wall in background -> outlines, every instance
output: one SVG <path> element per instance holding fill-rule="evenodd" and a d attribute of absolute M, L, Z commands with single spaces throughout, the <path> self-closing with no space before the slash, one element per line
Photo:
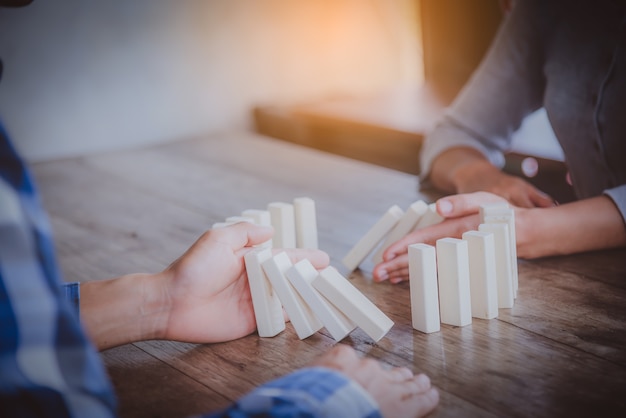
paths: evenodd
<path fill-rule="evenodd" d="M 19 150 L 31 161 L 77 155 L 192 137 L 209 133 L 249 127 L 251 106 L 266 103 L 297 103 L 335 96 L 372 94 L 392 86 L 422 84 L 423 74 L 417 1 L 411 0 L 327 0 L 303 1 L 280 0 L 174 1 L 150 0 L 124 1 L 70 0 L 36 1 L 24 9 L 0 9 L 0 56 L 4 62 L 4 73 L 0 88 L 0 115 Z"/>

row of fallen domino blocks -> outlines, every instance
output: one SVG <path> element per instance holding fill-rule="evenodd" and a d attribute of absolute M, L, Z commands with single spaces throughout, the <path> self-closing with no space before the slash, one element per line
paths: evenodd
<path fill-rule="evenodd" d="M 271 248 L 318 248 L 315 202 L 307 197 L 295 198 L 293 203 L 275 202 L 268 204 L 267 210 L 251 209 L 243 211 L 241 216 L 228 217 L 225 221 L 213 224 L 214 229 L 242 221 L 273 226 L 275 230 L 274 239 L 258 246 L 244 256 L 259 337 L 273 337 L 285 330 L 284 308 L 300 340 L 309 337 L 324 327 L 337 342 L 343 339 L 358 326 L 375 341 L 379 341 L 393 326 L 393 321 L 389 318 L 332 266 L 319 271 L 305 258 L 294 265 L 285 251 L 274 255 Z"/>
<path fill-rule="evenodd" d="M 480 206 L 481 223 L 477 231 L 466 231 L 461 239 L 443 238 L 436 242 L 436 247 L 425 244 L 413 244 L 408 247 L 410 285 L 413 328 L 426 333 L 440 331 L 440 323 L 461 326 L 470 324 L 473 317 L 487 319 L 496 318 L 499 308 L 512 308 L 517 295 L 518 281 L 514 211 L 505 202 Z M 414 230 L 433 225 L 444 220 L 436 211 L 435 203 L 428 205 L 421 200 L 412 204 L 405 213 L 395 204 L 370 229 L 343 259 L 343 263 L 351 270 L 357 268 L 377 246 L 384 240 L 377 252 L 373 256 L 373 262 L 381 262 L 383 251 L 391 244 Z"/>

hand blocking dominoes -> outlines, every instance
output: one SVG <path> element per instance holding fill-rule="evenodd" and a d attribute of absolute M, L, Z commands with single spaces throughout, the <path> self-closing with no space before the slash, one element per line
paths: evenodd
<path fill-rule="evenodd" d="M 440 331 L 440 323 L 458 326 L 470 325 L 473 317 L 487 319 L 496 318 L 499 308 L 511 308 L 516 297 L 518 284 L 514 210 L 505 203 L 496 203 L 480 207 L 481 224 L 478 231 L 468 231 L 463 234 L 463 239 L 445 238 L 438 240 L 435 247 L 424 244 L 414 244 L 408 247 L 412 318 L 413 328 L 426 333 Z M 395 204 L 375 223 L 342 260 L 344 265 L 350 270 L 354 270 L 373 252 L 372 260 L 376 263 L 382 261 L 383 252 L 389 245 L 415 230 L 439 223 L 444 219 L 437 213 L 435 204 L 428 204 L 420 200 L 410 205 L 405 212 Z"/>
<path fill-rule="evenodd" d="M 318 272 L 307 259 L 301 260 L 294 265 L 284 251 L 273 256 L 272 248 L 318 248 L 315 202 L 309 198 L 295 198 L 293 203 L 275 202 L 268 204 L 267 210 L 250 209 L 242 212 L 242 216 L 234 216 L 214 224 L 214 228 L 223 227 L 241 221 L 273 226 L 275 230 L 273 239 L 258 246 L 244 256 L 259 337 L 272 337 L 282 332 L 286 327 L 283 315 L 283 307 L 299 338 L 305 339 L 325 327 L 335 341 L 339 341 L 359 327 L 377 343 L 393 326 L 393 321 L 388 317 L 332 266 Z"/>

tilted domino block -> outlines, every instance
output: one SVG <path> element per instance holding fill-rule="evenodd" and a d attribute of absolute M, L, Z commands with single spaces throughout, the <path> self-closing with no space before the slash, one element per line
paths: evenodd
<path fill-rule="evenodd" d="M 397 223 L 404 213 L 400 207 L 395 205 L 390 208 L 386 212 L 354 246 L 343 259 L 342 262 L 350 271 L 355 270 L 374 249 L 379 242 L 385 238 L 385 237 Z"/>
<path fill-rule="evenodd" d="M 496 277 L 498 297 L 498 308 L 512 308 L 514 303 L 514 289 L 511 264 L 510 247 L 510 241 L 509 237 L 508 224 L 502 223 L 496 223 L 492 224 L 480 224 L 478 230 L 484 232 L 490 232 L 494 234 L 496 266 Z"/>
<path fill-rule="evenodd" d="M 331 335 L 336 341 L 340 341 L 356 328 L 355 324 L 327 300 L 313 287 L 312 282 L 319 274 L 309 260 L 303 259 L 287 270 L 286 275 L 291 283 L 302 297 L 309 305 Z"/>
<path fill-rule="evenodd" d="M 517 258 L 515 224 L 515 215 L 514 210 L 507 205 L 506 207 L 483 206 L 480 208 L 481 212 L 481 223 L 489 224 L 490 223 L 508 223 L 509 229 L 510 251 L 512 275 L 514 290 L 514 298 L 517 298 L 518 284 L 518 269 Z"/>
<path fill-rule="evenodd" d="M 258 333 L 260 337 L 272 337 L 280 333 L 285 329 L 285 325 L 282 306 L 277 294 L 275 293 L 262 268 L 262 263 L 271 258 L 272 254 L 271 249 L 256 249 L 245 254 L 244 258 L 252 299 L 253 307 L 256 319 Z"/>
<path fill-rule="evenodd" d="M 493 233 L 474 231 L 466 231 L 462 237 L 468 244 L 470 283 L 471 305 L 472 316 L 476 318 L 487 319 L 492 319 L 498 316 L 498 299 L 496 277 L 495 244 Z"/>
<path fill-rule="evenodd" d="M 301 248 L 318 249 L 318 240 L 316 214 L 315 203 L 313 199 L 306 197 L 302 197 L 298 198 L 295 198 L 293 203 L 295 211 L 296 247 Z"/>
<path fill-rule="evenodd" d="M 423 215 L 415 226 L 414 230 L 425 228 L 442 222 L 445 218 L 440 215 L 439 214 L 436 209 L 436 203 L 432 203 L 428 205 L 428 209 Z"/>
<path fill-rule="evenodd" d="M 457 326 L 465 326 L 472 323 L 469 272 L 468 249 L 466 241 L 454 238 L 443 238 L 436 241 L 439 294 L 441 322 L 447 324 Z"/>
<path fill-rule="evenodd" d="M 410 292 L 412 323 L 413 328 L 424 333 L 430 333 L 440 331 L 440 323 L 439 300 L 437 278 L 436 256 L 435 247 L 425 244 L 413 244 L 408 246 Z"/>
<path fill-rule="evenodd" d="M 421 218 L 428 211 L 428 206 L 422 199 L 410 205 L 406 212 L 387 236 L 378 250 L 373 257 L 373 262 L 377 264 L 383 261 L 383 253 L 389 246 L 405 236 L 413 230 Z"/>
<path fill-rule="evenodd" d="M 295 214 L 293 205 L 289 203 L 279 202 L 273 202 L 268 205 L 268 210 L 270 213 L 271 223 L 275 230 L 273 238 L 273 244 L 274 248 L 296 248 Z"/>
<path fill-rule="evenodd" d="M 394 324 L 392 320 L 388 317 L 352 284 L 333 267 L 327 267 L 321 271 L 317 277 L 313 280 L 313 287 L 316 289 L 337 308 L 341 311 L 376 342 L 380 340 L 391 328 Z"/>
<path fill-rule="evenodd" d="M 284 274 L 292 265 L 290 258 L 284 251 L 263 262 L 262 267 L 271 283 L 291 321 L 297 334 L 301 340 L 310 336 L 321 329 L 323 325 L 315 315 L 310 307 L 300 295 L 293 287 Z"/>
<path fill-rule="evenodd" d="M 255 224 L 266 226 L 271 226 L 271 219 L 269 211 L 265 210 L 253 209 L 247 209 L 242 212 L 242 217 L 247 217 L 253 219 Z M 256 246 L 266 248 L 272 248 L 272 239 L 271 239 Z"/>

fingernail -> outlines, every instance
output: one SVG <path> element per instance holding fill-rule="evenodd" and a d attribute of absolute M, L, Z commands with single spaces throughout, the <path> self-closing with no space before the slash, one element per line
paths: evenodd
<path fill-rule="evenodd" d="M 452 204 L 449 200 L 441 199 L 438 203 L 438 208 L 440 213 L 443 214 L 447 214 L 451 213 L 453 209 L 453 205 Z"/>
<path fill-rule="evenodd" d="M 378 271 L 378 276 L 381 281 L 383 280 L 387 280 L 388 278 L 388 274 L 386 270 L 382 269 Z"/>

